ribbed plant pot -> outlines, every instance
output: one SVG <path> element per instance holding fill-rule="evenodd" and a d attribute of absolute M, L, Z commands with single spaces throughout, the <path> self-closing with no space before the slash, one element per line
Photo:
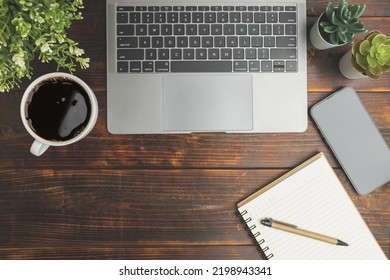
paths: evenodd
<path fill-rule="evenodd" d="M 350 79 L 355 79 L 365 78 L 369 77 L 356 70 L 353 66 L 351 61 L 352 59 L 352 50 L 349 50 L 348 52 L 344 54 L 340 60 L 339 65 L 340 72 L 347 78 Z"/>
<path fill-rule="evenodd" d="M 312 46 L 319 50 L 322 50 L 329 49 L 341 46 L 346 44 L 333 44 L 326 41 L 321 33 L 320 28 L 320 22 L 323 17 L 326 16 L 323 12 L 318 18 L 317 20 L 311 28 L 309 34 L 310 44 L 311 42 Z"/>

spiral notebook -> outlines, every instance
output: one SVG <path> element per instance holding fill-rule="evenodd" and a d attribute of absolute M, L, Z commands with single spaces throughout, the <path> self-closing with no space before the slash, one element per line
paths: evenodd
<path fill-rule="evenodd" d="M 387 258 L 333 170 L 323 153 L 319 153 L 278 179 L 258 191 L 242 201 L 237 206 L 239 211 L 256 241 L 268 259 L 296 259 L 300 260 L 309 259 L 387 259 Z M 295 224 L 301 228 L 337 238 L 346 242 L 351 246 L 338 246 L 264 226 L 260 222 L 265 216 L 288 223 Z"/>

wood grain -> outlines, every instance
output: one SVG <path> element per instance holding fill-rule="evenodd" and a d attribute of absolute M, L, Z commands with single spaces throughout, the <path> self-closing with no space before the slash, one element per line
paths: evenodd
<path fill-rule="evenodd" d="M 7 182 L 7 187 L 0 188 L 1 215 L 0 244 L 9 244 L 6 248 L 0 249 L 0 258 L 11 258 L 16 254 L 39 253 L 40 257 L 60 258 L 65 257 L 60 253 L 65 247 L 69 255 L 72 247 L 74 256 L 67 255 L 66 258 L 79 258 L 78 250 L 95 251 L 99 256 L 98 249 L 110 247 L 127 249 L 137 247 L 136 252 L 127 251 L 127 258 L 167 258 L 162 254 L 150 255 L 150 248 L 162 247 L 171 250 L 184 247 L 195 248 L 199 258 L 214 258 L 218 252 L 209 256 L 209 247 L 215 247 L 215 251 L 221 250 L 220 247 L 234 246 L 243 247 L 254 246 L 248 232 L 236 212 L 236 204 L 242 199 L 281 175 L 288 170 L 217 170 L 213 169 L 165 170 L 103 170 L 98 173 L 92 170 L 9 170 L 1 171 L 2 182 Z M 389 186 L 381 188 L 363 199 L 355 193 L 342 172 L 338 171 L 339 176 L 363 217 L 380 244 L 385 251 L 389 249 L 388 239 L 390 232 L 390 212 L 386 207 L 388 202 Z M 190 252 L 177 253 L 173 258 L 183 258 Z M 261 253 L 245 255 L 253 259 L 261 258 Z M 55 248 L 59 249 L 58 255 L 54 256 Z"/>
<path fill-rule="evenodd" d="M 366 196 L 359 196 L 354 190 L 310 118 L 307 131 L 303 133 L 271 134 L 239 134 L 203 133 L 188 135 L 111 135 L 106 130 L 106 52 L 105 1 L 85 0 L 84 20 L 74 24 L 67 34 L 79 43 L 91 60 L 91 69 L 79 70 L 75 73 L 87 82 L 96 93 L 100 107 L 98 121 L 95 128 L 85 140 L 70 146 L 50 149 L 41 158 L 34 157 L 29 152 L 32 139 L 25 130 L 19 117 L 19 105 L 21 96 L 29 81 L 25 80 L 21 87 L 8 94 L 0 94 L 0 259 L 262 259 L 262 254 L 255 245 L 236 211 L 236 203 L 320 151 L 324 151 L 362 216 L 387 256 L 390 257 L 390 183 Z M 378 81 L 368 79 L 353 81 L 345 79 L 338 70 L 338 61 L 350 46 L 324 51 L 314 50 L 308 42 L 308 108 L 343 86 L 354 86 L 388 144 L 390 144 L 390 77 L 386 75 Z M 365 1 L 367 7 L 362 19 L 369 29 L 390 30 L 390 13 L 387 0 Z M 326 6 L 326 1 L 307 0 L 307 29 Z M 56 69 L 55 65 L 34 62 L 34 78 Z M 357 0 L 350 3 L 362 3 Z"/>

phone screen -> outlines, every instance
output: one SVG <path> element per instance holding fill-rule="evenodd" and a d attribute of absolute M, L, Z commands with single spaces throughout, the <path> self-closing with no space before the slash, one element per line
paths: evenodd
<path fill-rule="evenodd" d="M 311 109 L 311 114 L 317 126 L 336 157 L 356 190 L 360 194 L 364 195 L 369 193 L 390 181 L 390 149 L 380 132 L 355 91 L 350 87 L 345 87 L 315 105 Z"/>

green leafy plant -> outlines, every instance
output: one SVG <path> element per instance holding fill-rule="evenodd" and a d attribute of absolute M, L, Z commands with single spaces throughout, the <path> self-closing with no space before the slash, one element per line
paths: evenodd
<path fill-rule="evenodd" d="M 339 5 L 336 9 L 334 6 L 333 1 L 329 1 L 329 2 L 326 8 L 325 15 L 320 23 L 323 31 L 329 36 L 328 41 L 333 44 L 337 45 L 347 43 L 353 43 L 354 41 L 353 35 L 358 34 L 365 33 L 367 30 L 364 25 L 359 19 L 359 18 L 363 13 L 365 9 L 366 5 L 362 4 L 356 5 L 348 4 L 346 0 L 341 0 Z"/>
<path fill-rule="evenodd" d="M 387 36 L 378 31 L 373 31 L 367 34 L 366 38 L 354 44 L 352 50 L 352 64 L 355 69 L 363 74 L 368 76 L 374 79 L 380 79 L 384 72 L 390 71 L 390 36 Z"/>
<path fill-rule="evenodd" d="M 79 10 L 84 8 L 82 0 L 0 0 L 0 92 L 8 91 L 20 85 L 22 77 L 32 78 L 32 68 L 29 63 L 37 57 L 42 62 L 47 62 L 54 61 L 57 65 L 57 70 L 61 68 L 67 69 L 71 72 L 75 71 L 77 63 L 83 69 L 89 67 L 89 58 L 83 58 L 84 50 L 78 47 L 78 43 L 67 37 L 66 29 L 70 27 L 73 21 L 82 19 L 82 15 Z"/>

